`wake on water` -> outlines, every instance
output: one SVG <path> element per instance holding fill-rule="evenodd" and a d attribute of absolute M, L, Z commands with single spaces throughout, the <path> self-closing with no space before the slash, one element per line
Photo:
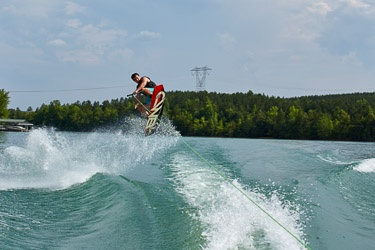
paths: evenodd
<path fill-rule="evenodd" d="M 350 166 L 356 171 L 360 172 L 367 173 L 375 172 L 375 158 L 364 159 L 356 161 L 350 160 L 351 161 L 347 161 L 340 159 L 339 159 L 333 155 L 327 153 L 327 155 L 318 155 L 318 158 L 325 162 L 337 165 Z"/>
<path fill-rule="evenodd" d="M 113 128 L 91 133 L 62 133 L 52 129 L 42 128 L 31 131 L 28 136 L 25 147 L 15 146 L 10 146 L 4 149 L 4 153 L 0 157 L 1 164 L 0 169 L 0 190 L 27 188 L 39 188 L 62 189 L 84 182 L 97 173 L 123 174 L 141 162 L 149 160 L 157 153 L 165 150 L 174 145 L 178 139 L 178 134 L 168 120 L 164 120 L 161 125 L 164 129 L 156 132 L 157 139 L 144 137 L 144 119 L 138 118 L 128 118 L 123 122 L 130 125 L 125 133 L 119 126 Z"/>
<path fill-rule="evenodd" d="M 363 160 L 353 168 L 355 170 L 361 172 L 369 173 L 371 172 L 375 172 L 375 158 L 370 158 L 372 159 L 367 159 Z"/>
<path fill-rule="evenodd" d="M 293 209 L 291 204 L 287 205 L 283 204 L 275 193 L 268 199 L 262 194 L 248 189 L 236 180 L 229 183 L 204 164 L 183 154 L 177 154 L 169 166 L 174 171 L 171 179 L 175 184 L 177 192 L 181 194 L 189 205 L 197 210 L 190 215 L 202 223 L 204 229 L 202 235 L 208 243 L 202 248 L 209 249 L 267 249 L 271 248 L 282 249 L 304 249 L 304 247 L 288 234 L 280 227 L 276 226 L 274 222 L 240 192 L 234 186 L 238 188 L 273 216 L 279 219 L 281 223 L 291 230 L 291 232 L 299 237 L 303 237 L 303 226 L 299 224 L 300 218 L 299 214 Z"/>
<path fill-rule="evenodd" d="M 35 130 L 29 133 L 24 147 L 20 146 L 10 146 L 5 148 L 0 160 L 0 190 L 21 189 L 50 189 L 54 190 L 65 189 L 77 184 L 84 183 L 97 173 L 103 173 L 126 176 L 127 172 L 138 165 L 148 161 L 157 154 L 162 154 L 170 148 L 176 145 L 181 138 L 171 123 L 167 119 L 163 120 L 159 131 L 151 137 L 144 137 L 144 119 L 136 118 L 128 118 L 123 122 L 127 125 L 125 131 L 121 125 L 105 131 L 101 130 L 93 133 L 63 133 L 50 129 L 43 128 Z M 299 207 L 294 204 L 286 204 L 281 201 L 277 193 L 267 197 L 257 190 L 252 190 L 235 179 L 231 179 L 232 183 L 226 181 L 201 161 L 189 154 L 177 152 L 172 157 L 168 166 L 172 172 L 169 178 L 174 185 L 175 190 L 195 212 L 191 212 L 190 216 L 202 225 L 202 237 L 206 243 L 201 247 L 207 249 L 245 249 L 249 248 L 266 249 L 272 248 L 281 249 L 303 249 L 305 248 L 254 205 L 232 185 L 233 184 L 264 209 L 272 216 L 276 218 L 297 237 L 303 238 L 304 226 L 301 222 Z M 220 167 L 224 171 L 225 166 Z"/>

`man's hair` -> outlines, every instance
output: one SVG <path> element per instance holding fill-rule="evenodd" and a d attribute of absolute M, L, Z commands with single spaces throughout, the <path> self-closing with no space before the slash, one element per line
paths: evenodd
<path fill-rule="evenodd" d="M 131 79 L 132 79 L 136 76 L 140 76 L 139 75 L 138 73 L 134 73 L 131 75 Z"/>

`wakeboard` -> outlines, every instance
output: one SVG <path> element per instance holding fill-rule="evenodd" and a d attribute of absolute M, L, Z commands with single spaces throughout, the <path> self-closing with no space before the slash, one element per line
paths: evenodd
<path fill-rule="evenodd" d="M 161 84 L 154 87 L 154 91 L 152 96 L 151 99 L 150 105 L 150 109 L 146 126 L 145 131 L 145 135 L 147 136 L 151 135 L 155 132 L 159 125 L 162 116 L 164 105 L 166 94 L 165 96 L 164 88 L 162 84 Z"/>

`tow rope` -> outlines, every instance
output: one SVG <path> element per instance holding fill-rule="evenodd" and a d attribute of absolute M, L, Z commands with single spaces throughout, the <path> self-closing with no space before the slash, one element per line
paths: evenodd
<path fill-rule="evenodd" d="M 307 249 L 312 250 L 304 241 L 294 234 L 281 223 L 271 215 L 263 208 L 248 195 L 241 189 L 237 186 L 224 174 L 216 167 L 214 166 L 198 152 L 190 145 L 185 141 L 183 137 L 182 136 L 182 140 L 185 145 L 196 155 L 212 169 L 226 181 L 238 191 L 248 200 L 258 208 L 285 231 L 291 236 L 296 239 L 299 243 Z"/>

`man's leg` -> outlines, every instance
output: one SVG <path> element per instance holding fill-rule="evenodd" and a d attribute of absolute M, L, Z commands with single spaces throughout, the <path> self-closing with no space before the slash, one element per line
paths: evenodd
<path fill-rule="evenodd" d="M 147 96 L 152 96 L 152 92 L 147 88 L 143 88 L 142 93 Z"/>

